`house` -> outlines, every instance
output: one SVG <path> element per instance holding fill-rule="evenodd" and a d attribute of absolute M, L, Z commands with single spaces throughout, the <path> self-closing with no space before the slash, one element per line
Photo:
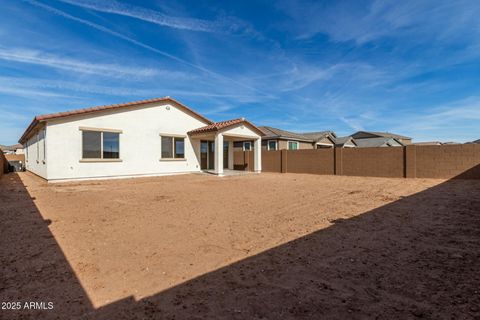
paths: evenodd
<path fill-rule="evenodd" d="M 360 148 L 379 147 L 400 147 L 404 145 L 399 141 L 397 139 L 385 137 L 379 137 L 377 138 L 376 138 L 355 139 L 356 146 Z"/>
<path fill-rule="evenodd" d="M 312 149 L 313 140 L 301 134 L 288 131 L 267 126 L 260 126 L 259 129 L 263 132 L 262 141 L 262 149 L 271 151 L 276 150 L 282 150 L 286 149 L 290 150 L 305 149 Z M 248 151 L 252 150 L 253 142 L 248 140 L 243 141 L 239 141 L 234 144 L 235 151 Z"/>
<path fill-rule="evenodd" d="M 313 140 L 312 145 L 313 149 L 329 148 L 333 148 L 335 145 L 336 134 L 332 131 L 322 131 L 318 132 L 312 132 L 302 133 L 302 135 Z"/>
<path fill-rule="evenodd" d="M 262 149 L 270 151 L 277 150 L 317 149 L 340 147 L 340 148 L 357 147 L 354 139 L 350 137 L 337 137 L 333 131 L 324 131 L 300 133 L 293 132 L 267 126 L 260 126 L 259 129 L 265 134 L 262 137 Z M 252 141 L 235 142 L 235 151 L 249 151 L 252 145 Z"/>
<path fill-rule="evenodd" d="M 353 148 L 358 147 L 358 146 L 354 139 L 350 136 L 347 136 L 343 137 L 335 137 L 334 139 L 335 147 L 338 148 Z"/>
<path fill-rule="evenodd" d="M 25 146 L 26 158 L 26 169 L 49 181 L 59 181 L 81 179 L 149 176 L 207 171 L 220 175 L 224 175 L 224 169 L 233 169 L 233 142 L 247 140 L 253 141 L 254 159 L 254 171 L 261 172 L 261 137 L 264 133 L 251 123 L 243 118 L 219 122 L 212 121 L 170 97 L 159 98 L 50 114 L 35 117 L 19 140 Z"/>
<path fill-rule="evenodd" d="M 363 131 L 359 131 L 351 135 L 356 141 L 364 139 L 371 139 L 386 138 L 393 139 L 400 143 L 402 145 L 407 145 L 412 143 L 412 139 L 413 138 L 400 135 L 387 132 L 373 132 Z"/>
<path fill-rule="evenodd" d="M 0 150 L 3 151 L 4 154 L 22 154 L 24 153 L 24 149 L 23 145 L 19 144 L 15 144 L 17 145 L 8 146 L 0 145 Z"/>
<path fill-rule="evenodd" d="M 267 126 L 262 126 L 258 128 L 263 131 L 264 135 L 262 138 L 262 148 L 266 150 L 287 150 L 308 149 L 312 149 L 313 140 L 305 135 L 301 134 Z"/>

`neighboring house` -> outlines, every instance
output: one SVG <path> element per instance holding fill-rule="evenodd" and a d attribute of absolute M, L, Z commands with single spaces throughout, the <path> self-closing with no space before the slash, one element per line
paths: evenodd
<path fill-rule="evenodd" d="M 373 132 L 363 131 L 359 131 L 351 135 L 356 141 L 365 139 L 386 138 L 393 139 L 400 143 L 402 145 L 407 145 L 412 143 L 412 139 L 413 138 L 400 135 L 387 132 Z"/>
<path fill-rule="evenodd" d="M 312 146 L 314 149 L 329 148 L 333 148 L 335 145 L 336 134 L 332 131 L 321 131 L 319 132 L 312 132 L 302 133 L 302 135 L 313 140 L 312 142 Z"/>
<path fill-rule="evenodd" d="M 35 117 L 20 139 L 26 150 L 26 169 L 50 181 L 81 179 L 163 175 L 211 170 L 214 174 L 222 175 L 225 168 L 233 169 L 233 142 L 247 139 L 254 142 L 254 171 L 261 172 L 261 138 L 263 132 L 243 118 L 215 123 L 170 97 L 166 97 L 127 103 L 83 109 L 40 116 Z"/>
<path fill-rule="evenodd" d="M 276 150 L 283 150 L 312 149 L 313 144 L 313 140 L 301 134 L 288 131 L 266 126 L 262 126 L 258 128 L 263 132 L 262 141 L 262 149 L 271 151 Z M 253 142 L 248 140 L 235 142 L 234 146 L 236 151 L 248 151 L 252 150 Z"/>
<path fill-rule="evenodd" d="M 473 141 L 472 143 L 480 144 L 480 139 Z"/>
<path fill-rule="evenodd" d="M 276 128 L 271 127 L 267 126 L 262 126 L 258 128 L 263 131 L 264 135 L 262 138 L 262 148 L 266 150 L 287 150 L 308 149 L 312 149 L 313 140 L 305 135 Z"/>
<path fill-rule="evenodd" d="M 5 154 L 22 154 L 24 153 L 24 149 L 23 145 L 19 144 L 15 144 L 17 145 L 7 146 L 1 145 L 0 148 L 3 152 Z"/>
<path fill-rule="evenodd" d="M 267 126 L 262 126 L 258 128 L 263 131 L 264 135 L 262 138 L 262 149 L 270 151 L 275 150 L 286 150 L 309 149 L 318 149 L 340 147 L 340 148 L 353 147 L 358 147 L 352 137 L 337 137 L 333 131 L 325 131 L 301 133 L 297 133 L 280 129 Z M 250 141 L 235 142 L 235 151 L 249 151 L 252 144 Z"/>
<path fill-rule="evenodd" d="M 361 148 L 374 147 L 399 147 L 403 146 L 403 144 L 397 140 L 393 138 L 381 137 L 377 138 L 355 139 L 354 139 L 357 146 L 357 147 Z"/>
<path fill-rule="evenodd" d="M 352 137 L 348 136 L 344 136 L 346 137 L 338 137 L 334 138 L 335 147 L 338 148 L 353 148 L 358 147 L 357 143 L 355 141 Z"/>

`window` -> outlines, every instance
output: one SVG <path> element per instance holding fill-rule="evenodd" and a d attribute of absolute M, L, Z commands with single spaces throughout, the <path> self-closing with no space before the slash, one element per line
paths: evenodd
<path fill-rule="evenodd" d="M 82 155 L 83 159 L 119 159 L 119 133 L 117 132 L 92 131 L 88 130 L 82 130 Z"/>
<path fill-rule="evenodd" d="M 267 150 L 277 150 L 277 141 L 275 140 L 269 140 L 267 146 Z"/>
<path fill-rule="evenodd" d="M 243 150 L 246 151 L 251 151 L 252 149 L 252 142 L 248 141 L 244 141 L 246 142 L 243 142 Z"/>
<path fill-rule="evenodd" d="M 299 149 L 299 143 L 296 141 L 288 141 L 288 150 L 295 150 Z"/>
<path fill-rule="evenodd" d="M 185 142 L 183 137 L 163 136 L 161 138 L 161 159 L 185 159 Z"/>
<path fill-rule="evenodd" d="M 117 133 L 107 132 L 103 132 L 103 158 L 106 159 L 119 159 L 119 134 Z"/>

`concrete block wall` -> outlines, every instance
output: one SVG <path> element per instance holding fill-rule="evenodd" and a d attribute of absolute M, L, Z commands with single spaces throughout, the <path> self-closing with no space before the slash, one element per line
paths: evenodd
<path fill-rule="evenodd" d="M 464 145 L 423 146 L 409 145 L 405 147 L 383 148 L 344 148 L 309 150 L 300 150 L 262 151 L 262 166 L 264 172 L 301 173 L 338 175 L 404 178 L 445 178 L 480 179 L 480 144 L 466 144 Z M 235 159 L 236 168 L 244 168 L 249 171 L 253 164 L 253 152 L 235 152 Z"/>
<path fill-rule="evenodd" d="M 396 147 L 390 148 L 348 148 L 342 149 L 342 175 L 353 176 L 389 177 L 404 177 L 404 148 Z"/>

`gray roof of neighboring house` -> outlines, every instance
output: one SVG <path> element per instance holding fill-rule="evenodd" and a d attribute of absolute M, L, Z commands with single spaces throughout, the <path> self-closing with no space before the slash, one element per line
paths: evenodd
<path fill-rule="evenodd" d="M 476 140 L 471 143 L 475 143 L 480 144 L 480 139 Z"/>
<path fill-rule="evenodd" d="M 329 136 L 333 137 L 334 139 L 336 136 L 336 134 L 332 131 L 321 131 L 317 132 L 312 132 L 302 133 L 302 135 L 316 141 L 326 137 Z"/>
<path fill-rule="evenodd" d="M 380 137 L 398 139 L 411 139 L 413 138 L 409 137 L 392 133 L 386 132 L 381 132 L 363 131 L 359 131 L 351 135 L 352 136 L 355 138 L 354 136 L 358 134 L 364 133 L 378 136 Z M 365 138 L 360 138 L 363 139 L 367 139 Z"/>
<path fill-rule="evenodd" d="M 350 136 L 345 136 L 343 137 L 334 137 L 334 142 L 336 147 L 343 147 L 346 143 L 351 142 L 355 145 L 357 145 L 356 141 Z"/>
<path fill-rule="evenodd" d="M 398 144 L 399 146 L 403 146 L 403 144 L 399 141 L 395 139 L 386 137 L 381 137 L 379 138 L 373 138 L 355 139 L 355 141 L 358 147 L 380 147 L 385 145 L 394 144 Z"/>
<path fill-rule="evenodd" d="M 271 138 L 290 139 L 309 142 L 313 142 L 311 138 L 307 137 L 306 136 L 299 133 L 292 132 L 271 127 L 267 126 L 262 126 L 258 128 L 265 133 L 265 136 L 261 138 L 266 139 Z"/>

